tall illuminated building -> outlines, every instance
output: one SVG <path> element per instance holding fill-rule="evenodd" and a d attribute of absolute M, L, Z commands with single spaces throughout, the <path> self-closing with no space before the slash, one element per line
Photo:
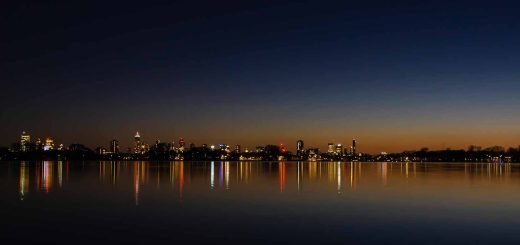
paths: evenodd
<path fill-rule="evenodd" d="M 337 144 L 335 149 L 335 153 L 339 155 L 343 155 L 343 149 L 342 144 Z"/>
<path fill-rule="evenodd" d="M 139 133 L 140 132 L 136 132 L 136 135 L 134 137 L 134 153 L 139 154 L 137 153 L 142 153 L 142 146 L 141 137 Z"/>
<path fill-rule="evenodd" d="M 110 141 L 110 152 L 115 153 L 119 153 L 119 144 L 118 140 L 117 140 L 113 139 L 115 140 Z"/>
<path fill-rule="evenodd" d="M 334 153 L 334 143 L 328 143 L 328 148 L 327 152 L 330 153 Z"/>
<path fill-rule="evenodd" d="M 182 138 L 180 138 L 179 141 L 179 149 L 180 151 L 184 151 L 185 147 L 185 140 Z"/>
<path fill-rule="evenodd" d="M 23 152 L 25 152 L 29 150 L 30 136 L 24 130 L 21 135 L 20 142 L 20 150 Z"/>
<path fill-rule="evenodd" d="M 235 145 L 235 153 L 239 154 L 240 152 L 241 154 L 241 146 L 239 145 Z"/>
<path fill-rule="evenodd" d="M 296 150 L 297 156 L 301 157 L 303 155 L 304 151 L 304 141 L 302 140 L 298 140 L 296 146 Z"/>
<path fill-rule="evenodd" d="M 52 139 L 49 137 L 47 137 L 45 141 L 45 144 L 43 148 L 45 152 L 46 151 L 53 150 L 54 148 L 54 143 L 53 139 Z"/>
<path fill-rule="evenodd" d="M 43 149 L 43 145 L 41 139 L 39 138 L 37 138 L 35 144 L 36 144 L 36 148 L 37 150 L 41 150 Z"/>
<path fill-rule="evenodd" d="M 356 155 L 356 141 L 357 140 L 353 139 L 352 144 L 352 154 L 355 155 Z"/>

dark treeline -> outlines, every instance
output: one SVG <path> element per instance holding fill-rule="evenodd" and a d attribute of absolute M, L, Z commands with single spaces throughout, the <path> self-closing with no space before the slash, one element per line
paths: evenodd
<path fill-rule="evenodd" d="M 430 151 L 427 147 L 416 151 L 405 151 L 401 153 L 395 153 L 374 155 L 364 154 L 351 155 L 332 152 L 320 153 L 318 149 L 307 150 L 294 154 L 276 145 L 267 145 L 250 152 L 231 151 L 227 149 L 213 149 L 205 146 L 201 147 L 194 147 L 181 151 L 177 149 L 172 149 L 165 144 L 156 144 L 147 151 L 142 153 L 120 153 L 104 152 L 99 149 L 92 150 L 80 144 L 72 144 L 65 148 L 49 150 L 29 148 L 23 152 L 15 147 L 7 148 L 0 148 L 0 160 L 191 160 L 195 161 L 218 160 L 229 160 L 233 161 L 248 160 L 277 161 L 281 160 L 342 161 L 378 161 L 401 162 L 407 161 L 414 162 L 520 162 L 520 148 L 511 148 L 507 149 L 497 146 L 482 149 L 481 147 L 471 146 L 466 150 L 455 150 L 449 149 Z"/>
<path fill-rule="evenodd" d="M 466 150 L 454 150 L 450 149 L 431 151 L 427 148 L 423 148 L 417 151 L 407 151 L 400 153 L 395 153 L 376 157 L 376 160 L 405 161 L 428 162 L 520 162 L 520 148 L 510 148 L 506 150 L 504 147 L 499 146 L 495 146 L 483 149 L 477 146 L 471 146 Z"/>

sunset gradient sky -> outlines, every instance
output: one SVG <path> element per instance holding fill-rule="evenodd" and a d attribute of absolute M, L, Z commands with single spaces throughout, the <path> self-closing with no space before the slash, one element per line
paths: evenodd
<path fill-rule="evenodd" d="M 1 41 L 0 76 L 1 80 L 0 145 L 7 145 L 18 140 L 23 129 L 35 137 L 52 136 L 59 143 L 83 143 L 90 147 L 107 146 L 110 139 L 118 139 L 123 147 L 129 147 L 137 130 L 146 142 L 178 140 L 179 136 L 197 144 L 240 144 L 244 147 L 284 143 L 293 151 L 297 139 L 304 139 L 306 146 L 325 148 L 328 142 L 349 144 L 353 137 L 358 140 L 360 150 L 365 152 L 398 151 L 427 147 L 431 149 L 466 148 L 469 144 L 520 146 L 520 26 L 519 3 L 515 1 L 205 1 L 120 2 L 36 1 L 32 3 L 19 1 L 1 8 L 3 37 Z"/>

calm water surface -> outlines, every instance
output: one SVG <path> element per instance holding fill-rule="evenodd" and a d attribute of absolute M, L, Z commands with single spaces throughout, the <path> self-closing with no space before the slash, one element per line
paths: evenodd
<path fill-rule="evenodd" d="M 389 163 L 324 163 L 208 162 L 0 162 L 0 233 L 2 241 L 29 243 L 152 243 L 196 242 L 213 243 L 320 243 L 364 244 L 397 243 L 481 243 L 488 244 L 520 242 L 520 165 L 509 164 Z"/>

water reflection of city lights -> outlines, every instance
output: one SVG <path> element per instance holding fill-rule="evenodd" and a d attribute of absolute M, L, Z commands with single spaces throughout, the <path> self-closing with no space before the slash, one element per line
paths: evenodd
<path fill-rule="evenodd" d="M 338 194 L 341 194 L 341 162 L 338 162 L 337 165 L 337 188 Z"/>
<path fill-rule="evenodd" d="M 215 165 L 214 161 L 211 162 L 210 173 L 210 188 L 213 189 L 214 189 L 214 173 L 215 169 L 214 168 L 214 163 Z"/>
<path fill-rule="evenodd" d="M 281 162 L 277 165 L 279 165 L 279 184 L 280 192 L 283 192 L 284 188 L 285 190 L 286 178 L 286 166 L 285 162 Z"/>
<path fill-rule="evenodd" d="M 262 181 L 273 181 L 268 184 L 275 187 L 280 193 L 287 194 L 293 191 L 304 192 L 303 183 L 308 191 L 313 191 L 318 186 L 324 185 L 340 194 L 354 191 L 361 186 L 384 186 L 416 183 L 415 178 L 435 178 L 440 172 L 446 176 L 459 173 L 464 181 L 473 181 L 504 182 L 509 181 L 515 174 L 514 164 L 506 163 L 463 163 L 459 164 L 425 163 L 390 163 L 386 162 L 376 163 L 348 162 L 281 162 L 275 163 L 253 162 L 231 162 L 227 161 L 203 163 L 183 162 L 156 163 L 144 162 L 106 162 L 97 162 L 81 167 L 82 171 L 94 170 L 92 173 L 99 177 L 99 183 L 105 185 L 132 186 L 136 206 L 142 203 L 143 190 L 151 190 L 145 186 L 154 187 L 158 190 L 163 190 L 167 187 L 182 199 L 184 194 L 203 177 L 206 189 L 209 181 L 209 186 L 212 191 L 221 188 L 227 190 L 249 188 L 259 188 Z M 19 196 L 21 200 L 25 200 L 31 189 L 41 192 L 48 193 L 58 190 L 66 185 L 69 174 L 69 162 L 50 162 L 46 161 L 32 164 L 23 161 L 19 163 L 18 182 Z"/>
<path fill-rule="evenodd" d="M 28 193 L 29 189 L 29 167 L 27 163 L 23 162 L 21 162 L 20 166 L 19 185 L 20 199 L 23 200 L 24 200 L 26 194 Z"/>
<path fill-rule="evenodd" d="M 225 176 L 225 186 L 226 190 L 229 190 L 230 186 L 229 185 L 229 164 L 230 166 L 229 162 L 224 162 Z"/>

